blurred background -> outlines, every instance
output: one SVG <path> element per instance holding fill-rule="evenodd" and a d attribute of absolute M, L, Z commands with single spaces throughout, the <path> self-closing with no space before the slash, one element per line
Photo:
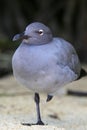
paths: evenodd
<path fill-rule="evenodd" d="M 23 32 L 26 26 L 32 22 L 37 21 L 42 22 L 51 28 L 52 31 L 54 36 L 62 37 L 63 38 L 68 41 L 72 43 L 76 50 L 82 63 L 87 63 L 87 0 L 2 0 L 4 1 L 0 1 L 0 44 L 0 77 L 1 77 L 12 72 L 11 63 L 11 59 L 14 52 L 17 47 L 18 47 L 19 43 L 14 43 L 13 44 L 12 39 L 15 34 Z"/>

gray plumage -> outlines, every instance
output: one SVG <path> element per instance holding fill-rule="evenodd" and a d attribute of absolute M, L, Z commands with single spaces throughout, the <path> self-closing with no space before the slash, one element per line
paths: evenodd
<path fill-rule="evenodd" d="M 57 93 L 60 88 L 69 83 L 75 80 L 79 77 L 81 68 L 80 62 L 76 52 L 72 45 L 68 42 L 60 38 L 54 37 L 53 36 L 51 31 L 48 27 L 41 23 L 36 22 L 27 26 L 27 27 L 24 33 L 16 35 L 13 39 L 14 41 L 20 39 L 22 40 L 22 42 L 14 54 L 12 60 L 13 71 L 14 75 L 18 81 L 28 87 L 28 88 L 36 93 L 44 92 L 48 95 L 53 95 Z"/>

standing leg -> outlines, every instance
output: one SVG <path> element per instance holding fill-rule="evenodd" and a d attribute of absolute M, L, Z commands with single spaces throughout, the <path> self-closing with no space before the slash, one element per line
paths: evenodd
<path fill-rule="evenodd" d="M 37 123 L 36 124 L 24 123 L 20 123 L 23 125 L 31 126 L 32 125 L 44 125 L 44 124 L 41 119 L 40 110 L 40 105 L 39 107 L 40 99 L 39 94 L 37 93 L 35 93 L 35 95 L 34 99 L 36 104 L 37 116 Z"/>
<path fill-rule="evenodd" d="M 40 105 L 39 107 L 40 99 L 39 94 L 37 93 L 35 93 L 35 95 L 34 99 L 36 104 L 37 116 L 37 121 L 36 125 L 44 125 L 44 124 L 41 119 L 40 110 Z"/>

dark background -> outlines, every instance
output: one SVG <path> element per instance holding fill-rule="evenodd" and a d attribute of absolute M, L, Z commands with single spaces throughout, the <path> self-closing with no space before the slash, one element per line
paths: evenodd
<path fill-rule="evenodd" d="M 19 44 L 17 43 L 13 43 L 12 40 L 13 36 L 18 33 L 23 32 L 26 26 L 32 22 L 38 21 L 43 23 L 50 27 L 53 32 L 54 36 L 62 37 L 63 38 L 68 41 L 72 43 L 76 50 L 82 63 L 87 63 L 87 0 L 2 0 L 4 1 L 0 1 L 0 75 L 3 75 L 3 72 L 6 73 L 10 71 L 11 71 L 11 58 L 13 54 L 13 53 Z"/>

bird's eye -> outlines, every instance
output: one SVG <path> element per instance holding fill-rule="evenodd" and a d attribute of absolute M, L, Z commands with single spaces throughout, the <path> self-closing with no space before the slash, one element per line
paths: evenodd
<path fill-rule="evenodd" d="M 34 32 L 40 35 L 41 37 L 44 33 L 45 32 L 41 29 L 37 31 L 37 30 Z"/>
<path fill-rule="evenodd" d="M 40 35 L 43 35 L 43 30 L 41 29 L 38 31 Z"/>

